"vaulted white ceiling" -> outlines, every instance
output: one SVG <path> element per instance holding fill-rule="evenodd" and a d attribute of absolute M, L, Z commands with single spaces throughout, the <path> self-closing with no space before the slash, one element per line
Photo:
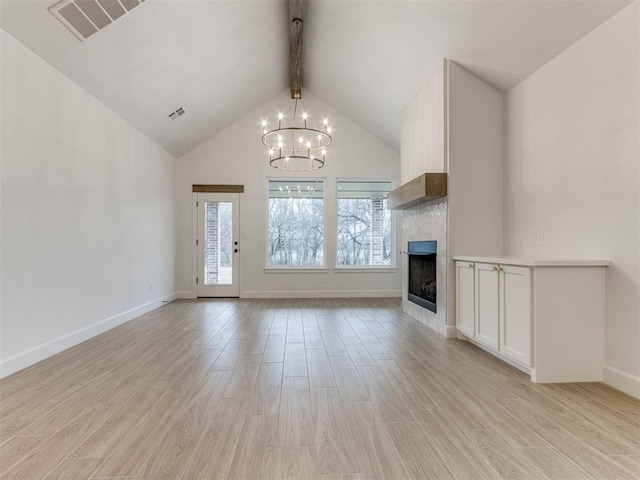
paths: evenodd
<path fill-rule="evenodd" d="M 116 22 L 81 43 L 46 10 L 56 1 L 30 0 L 0 0 L 0 24 L 2 28 L 175 155 L 179 157 L 288 87 L 288 28 L 286 0 L 149 0 Z M 394 149 L 399 151 L 401 112 L 446 57 L 452 59 L 500 89 L 506 91 L 628 4 L 631 0 L 307 0 L 304 28 L 304 88 L 327 102 Z M 188 113 L 173 123 L 166 116 L 181 106 Z"/>

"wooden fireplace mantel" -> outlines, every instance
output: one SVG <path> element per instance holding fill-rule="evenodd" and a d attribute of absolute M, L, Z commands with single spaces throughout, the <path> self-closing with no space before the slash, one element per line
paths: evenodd
<path fill-rule="evenodd" d="M 393 190 L 389 193 L 388 200 L 388 208 L 392 210 L 401 210 L 410 208 L 424 202 L 443 197 L 447 195 L 447 173 L 425 173 Z"/>

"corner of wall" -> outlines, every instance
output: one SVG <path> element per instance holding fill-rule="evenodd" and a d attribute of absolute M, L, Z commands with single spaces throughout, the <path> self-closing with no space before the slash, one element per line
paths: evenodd
<path fill-rule="evenodd" d="M 636 398 L 640 399 L 640 378 L 631 375 L 614 368 L 605 365 L 603 369 L 603 382 L 612 387 Z"/>
<path fill-rule="evenodd" d="M 116 315 L 62 336 L 6 359 L 0 362 L 0 379 L 8 376 L 79 344 L 107 331 L 132 320 L 142 315 L 165 305 L 178 298 L 178 293 L 173 293 Z"/>

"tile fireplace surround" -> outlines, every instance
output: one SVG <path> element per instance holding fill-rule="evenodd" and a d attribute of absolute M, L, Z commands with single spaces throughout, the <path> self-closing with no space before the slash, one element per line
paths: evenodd
<path fill-rule="evenodd" d="M 402 280 L 402 311 L 445 336 L 447 332 L 447 207 L 447 198 L 436 200 L 418 205 L 402 211 L 402 250 L 407 250 L 407 242 L 414 241 L 433 240 L 437 241 L 437 314 L 407 300 L 408 288 L 408 255 L 402 255 L 402 267 L 404 274 Z"/>

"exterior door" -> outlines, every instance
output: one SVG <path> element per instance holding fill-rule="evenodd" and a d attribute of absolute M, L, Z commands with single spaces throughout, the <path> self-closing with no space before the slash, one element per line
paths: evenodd
<path fill-rule="evenodd" d="M 198 193 L 196 203 L 198 224 L 196 241 L 198 269 L 196 277 L 197 297 L 239 297 L 239 193 Z"/>

